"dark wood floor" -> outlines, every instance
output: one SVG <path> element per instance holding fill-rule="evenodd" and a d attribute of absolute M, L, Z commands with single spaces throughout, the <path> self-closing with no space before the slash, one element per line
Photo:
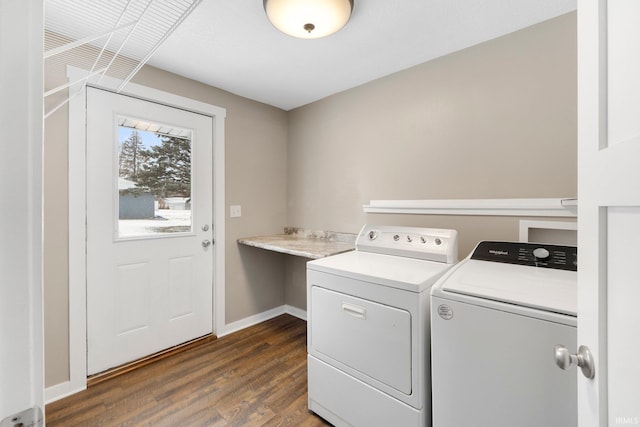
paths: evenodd
<path fill-rule="evenodd" d="M 98 384 L 82 392 L 50 404 L 46 408 L 46 423 L 48 427 L 63 426 L 320 426 L 329 425 L 307 409 L 306 322 L 289 315 L 283 315 L 262 323 Z"/>

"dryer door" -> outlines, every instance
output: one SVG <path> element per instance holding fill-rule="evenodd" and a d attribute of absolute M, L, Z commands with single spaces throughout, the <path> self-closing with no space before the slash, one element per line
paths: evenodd
<path fill-rule="evenodd" d="M 408 311 L 340 293 L 316 286 L 311 286 L 311 309 L 310 352 L 335 366 L 354 369 L 407 395 L 412 394 L 411 375 L 411 315 Z"/>

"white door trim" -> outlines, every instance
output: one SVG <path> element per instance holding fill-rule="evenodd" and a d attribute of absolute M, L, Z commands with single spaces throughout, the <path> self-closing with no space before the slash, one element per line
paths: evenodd
<path fill-rule="evenodd" d="M 86 100 L 84 87 L 71 87 L 70 92 L 71 98 L 69 102 L 69 234 L 69 330 L 70 378 L 69 383 L 56 385 L 47 389 L 46 401 L 50 402 L 82 390 L 86 388 L 86 252 L 86 151 L 85 146 Z M 213 332 L 221 331 L 225 324 L 225 233 L 224 138 L 224 120 L 226 116 L 226 109 L 133 83 L 129 83 L 120 93 L 210 116 L 213 118 L 214 129 L 213 138 L 213 186 L 214 196 L 213 203 L 214 239 Z M 88 71 L 69 66 L 67 70 L 67 76 L 70 82 L 77 81 L 88 74 Z M 120 80 L 104 76 L 97 87 L 113 90 L 120 84 Z M 72 95 L 80 89 L 78 96 Z"/>
<path fill-rule="evenodd" d="M 44 412 L 43 397 L 43 289 L 42 285 L 43 187 L 42 183 L 43 171 L 43 26 L 44 10 L 42 0 L 24 2 L 0 0 L 0 72 L 0 125 L 3 131 L 0 165 L 0 196 L 19 209 L 3 209 L 0 215 L 0 336 L 2 340 L 0 347 L 0 425 L 13 425 L 9 418 L 31 408 L 40 407 Z M 25 413 L 24 425 L 30 421 Z"/>

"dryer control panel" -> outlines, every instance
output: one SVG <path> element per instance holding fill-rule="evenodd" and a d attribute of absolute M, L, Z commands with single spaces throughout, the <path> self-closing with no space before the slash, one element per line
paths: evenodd
<path fill-rule="evenodd" d="M 414 227 L 392 226 L 380 226 L 366 225 L 361 229 L 356 242 L 356 250 L 435 261 L 446 263 L 454 263 L 458 261 L 457 230 Z"/>
<path fill-rule="evenodd" d="M 545 244 L 514 242 L 484 241 L 479 243 L 471 255 L 471 259 L 496 262 L 572 271 L 577 271 L 577 248 L 573 246 L 566 246 Z"/>

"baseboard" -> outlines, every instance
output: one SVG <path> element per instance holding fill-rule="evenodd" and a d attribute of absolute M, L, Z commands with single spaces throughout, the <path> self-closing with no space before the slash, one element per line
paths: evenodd
<path fill-rule="evenodd" d="M 289 305 L 285 305 L 284 308 L 285 312 L 302 320 L 306 321 L 307 319 L 307 314 L 306 310 L 301 309 L 297 307 Z"/>
<path fill-rule="evenodd" d="M 65 382 L 61 383 L 45 388 L 44 392 L 44 396 L 45 404 L 48 404 L 82 391 L 86 389 L 86 384 L 83 386 L 74 385 L 70 380 Z"/>
<path fill-rule="evenodd" d="M 225 325 L 221 329 L 216 331 L 216 334 L 219 338 L 246 328 L 278 316 L 285 313 L 285 306 L 283 305 L 245 318 Z"/>
<path fill-rule="evenodd" d="M 278 316 L 286 313 L 294 316 L 306 321 L 306 311 L 296 307 L 288 305 L 283 305 L 248 317 L 225 325 L 222 329 L 217 331 L 216 335 L 220 338 L 221 337 L 257 324 Z"/>

